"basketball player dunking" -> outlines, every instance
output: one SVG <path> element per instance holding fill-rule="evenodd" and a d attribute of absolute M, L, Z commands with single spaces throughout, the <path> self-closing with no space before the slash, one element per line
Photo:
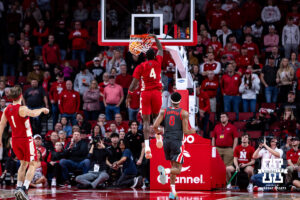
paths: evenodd
<path fill-rule="evenodd" d="M 156 134 L 160 134 L 159 126 L 164 120 L 164 125 L 163 144 L 165 156 L 166 160 L 171 160 L 171 168 L 165 168 L 161 166 L 157 167 L 160 174 L 159 179 L 162 184 L 166 184 L 166 175 L 170 173 L 170 181 L 171 191 L 169 195 L 169 199 L 178 199 L 178 197 L 175 189 L 175 185 L 176 175 L 179 175 L 181 172 L 183 161 L 183 157 L 184 147 L 183 138 L 184 134 L 189 135 L 187 134 L 192 134 L 196 132 L 193 128 L 189 130 L 188 126 L 188 122 L 189 116 L 188 112 L 179 107 L 179 104 L 181 100 L 181 96 L 177 91 L 171 95 L 171 99 L 172 107 L 170 107 L 160 111 L 159 115 L 154 124 L 154 129 Z"/>
<path fill-rule="evenodd" d="M 145 143 L 145 157 L 148 159 L 152 158 L 151 150 L 149 144 L 150 126 L 151 114 L 154 120 L 159 113 L 162 103 L 162 90 L 161 75 L 161 71 L 163 56 L 163 50 L 162 46 L 160 42 L 154 34 L 148 34 L 153 37 L 154 36 L 158 50 L 156 57 L 153 49 L 149 49 L 146 53 L 147 60 L 136 67 L 133 74 L 133 79 L 129 89 L 126 101 L 129 101 L 134 90 L 137 88 L 139 81 L 141 81 L 141 98 L 140 96 L 142 119 L 143 117 L 143 128 Z M 157 134 L 157 142 L 158 140 L 157 146 L 162 146 L 161 136 Z"/>
<path fill-rule="evenodd" d="M 38 117 L 41 113 L 48 114 L 49 112 L 48 108 L 43 108 L 31 110 L 25 106 L 21 106 L 22 100 L 22 90 L 20 86 L 15 86 L 10 89 L 9 97 L 14 102 L 6 107 L 2 116 L 0 124 L 0 148 L 2 145 L 2 137 L 3 131 L 6 126 L 7 120 L 12 130 L 12 147 L 17 157 L 20 161 L 20 166 L 18 170 L 17 182 L 17 186 L 15 194 L 17 200 L 29 200 L 27 193 L 30 183 L 34 175 L 36 168 L 39 167 L 39 163 L 37 160 L 37 152 L 34 141 L 32 136 L 32 132 L 29 117 Z"/>

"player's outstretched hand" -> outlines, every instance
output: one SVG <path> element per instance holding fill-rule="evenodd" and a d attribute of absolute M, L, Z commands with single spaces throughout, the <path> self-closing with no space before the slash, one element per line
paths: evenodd
<path fill-rule="evenodd" d="M 48 108 L 44 108 L 43 112 L 44 114 L 48 114 L 49 113 L 49 109 Z"/>

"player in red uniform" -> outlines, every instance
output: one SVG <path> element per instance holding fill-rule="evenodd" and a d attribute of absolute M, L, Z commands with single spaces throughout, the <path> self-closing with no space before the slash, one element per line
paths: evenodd
<path fill-rule="evenodd" d="M 153 119 L 157 117 L 159 113 L 162 103 L 162 96 L 161 71 L 163 55 L 163 50 L 162 46 L 160 42 L 155 35 L 149 35 L 154 37 L 158 50 L 157 56 L 155 56 L 154 50 L 150 49 L 146 52 L 147 60 L 136 67 L 133 74 L 133 79 L 129 89 L 126 101 L 130 101 L 131 95 L 137 87 L 139 80 L 141 85 L 141 98 L 140 96 L 141 105 L 140 103 L 142 113 L 143 121 L 143 128 L 145 143 L 145 157 L 149 160 L 152 156 L 151 151 L 149 143 L 150 127 L 151 114 L 153 115 Z M 163 141 L 159 140 L 161 144 L 161 146 Z"/>
<path fill-rule="evenodd" d="M 38 117 L 41 113 L 48 114 L 49 110 L 46 108 L 31 110 L 25 106 L 21 106 L 22 100 L 22 90 L 20 86 L 15 86 L 10 89 L 9 97 L 14 102 L 6 107 L 2 116 L 0 124 L 0 148 L 2 145 L 2 137 L 3 131 L 6 126 L 7 120 L 12 130 L 12 147 L 17 157 L 20 161 L 20 166 L 18 172 L 17 182 L 17 186 L 15 194 L 17 200 L 25 200 L 29 199 L 27 193 L 28 188 L 31 181 L 34 175 L 35 170 L 39 166 L 39 162 L 37 160 L 37 153 L 34 141 L 32 135 L 32 131 L 29 117 Z M 27 166 L 28 168 L 26 173 Z"/>

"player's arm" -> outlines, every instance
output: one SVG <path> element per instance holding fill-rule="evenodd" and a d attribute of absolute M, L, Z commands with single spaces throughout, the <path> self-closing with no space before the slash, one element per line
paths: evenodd
<path fill-rule="evenodd" d="M 0 147 L 2 147 L 2 138 L 3 132 L 5 128 L 7 123 L 7 119 L 5 115 L 5 110 L 4 110 L 1 118 L 0 125 Z"/>
<path fill-rule="evenodd" d="M 148 35 L 154 37 L 156 44 L 156 45 L 158 49 L 157 55 L 163 56 L 163 49 L 160 41 L 155 34 L 150 34 Z"/>
<path fill-rule="evenodd" d="M 160 133 L 161 131 L 159 130 L 159 126 L 163 120 L 164 118 L 165 110 L 163 109 L 161 110 L 160 111 L 160 112 L 154 123 L 153 128 L 156 134 Z"/>
<path fill-rule="evenodd" d="M 131 98 L 131 95 L 133 92 L 137 87 L 139 83 L 139 80 L 135 78 L 134 77 L 129 87 L 128 92 L 126 99 L 126 102 L 130 102 Z"/>
<path fill-rule="evenodd" d="M 36 117 L 40 115 L 42 113 L 47 114 L 49 113 L 49 109 L 45 108 L 35 109 L 32 110 L 30 109 L 26 106 L 21 106 L 19 110 L 19 114 L 21 117 L 25 117 L 27 116 L 32 117 Z"/>
<path fill-rule="evenodd" d="M 195 129 L 193 129 L 193 128 L 189 130 L 188 125 L 189 115 L 187 111 L 183 110 L 182 111 L 182 121 L 183 133 L 187 135 L 196 133 Z"/>

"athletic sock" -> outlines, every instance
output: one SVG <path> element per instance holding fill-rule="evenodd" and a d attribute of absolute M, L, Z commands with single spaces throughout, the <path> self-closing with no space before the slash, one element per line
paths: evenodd
<path fill-rule="evenodd" d="M 174 195 L 176 194 L 175 185 L 176 184 L 171 184 L 170 187 L 171 185 L 171 190 Z"/>
<path fill-rule="evenodd" d="M 170 168 L 165 168 L 165 173 L 166 175 L 170 174 L 170 170 L 171 172 Z M 172 185 L 171 184 L 171 186 L 172 186 Z M 175 188 L 175 185 L 174 186 Z"/>
<path fill-rule="evenodd" d="M 23 186 L 23 182 L 21 181 L 17 181 L 17 187 L 22 187 Z"/>
<path fill-rule="evenodd" d="M 24 185 L 26 189 L 28 189 L 31 181 L 25 180 Z"/>
<path fill-rule="evenodd" d="M 150 139 L 146 139 L 145 142 L 145 149 L 150 149 L 149 140 Z"/>

